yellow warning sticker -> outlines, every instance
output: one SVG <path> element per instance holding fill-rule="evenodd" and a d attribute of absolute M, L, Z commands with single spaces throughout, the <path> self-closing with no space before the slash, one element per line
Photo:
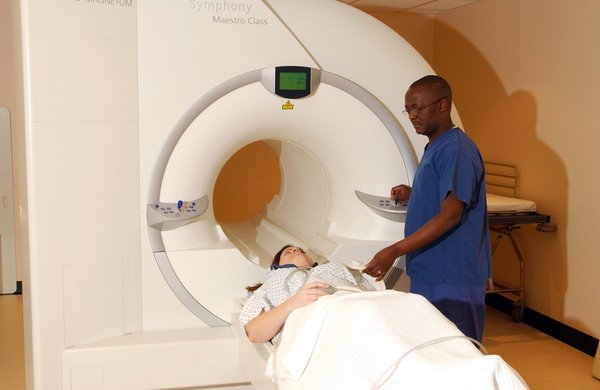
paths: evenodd
<path fill-rule="evenodd" d="M 294 106 L 290 101 L 288 99 L 286 103 L 282 105 L 282 110 L 293 110 Z"/>

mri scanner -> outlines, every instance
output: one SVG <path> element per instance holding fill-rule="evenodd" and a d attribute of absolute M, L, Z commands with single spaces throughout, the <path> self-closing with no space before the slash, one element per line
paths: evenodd
<path fill-rule="evenodd" d="M 21 226 L 26 226 L 29 258 L 24 282 L 28 389 L 158 389 L 243 383 L 249 380 L 240 368 L 238 345 L 231 323 L 246 285 L 262 280 L 272 255 L 286 243 L 301 245 L 317 260 L 359 264 L 369 261 L 375 252 L 402 237 L 404 209 L 384 198 L 393 184 L 410 183 L 426 141 L 403 116 L 404 94 L 411 82 L 433 71 L 416 50 L 386 26 L 356 9 L 333 0 L 22 0 L 20 9 L 25 81 L 27 198 L 19 201 Z M 277 190 L 257 203 L 253 192 L 275 182 Z M 237 155 L 253 162 L 226 172 L 224 168 Z M 225 192 L 236 196 L 222 200 L 215 195 L 220 182 L 230 183 Z M 393 287 L 401 274 L 399 265 L 387 276 L 387 287 Z M 249 177 L 256 184 L 249 189 L 236 185 Z M 251 213 L 236 212 L 250 202 L 256 206 Z M 269 170 L 253 167 L 266 160 Z"/>

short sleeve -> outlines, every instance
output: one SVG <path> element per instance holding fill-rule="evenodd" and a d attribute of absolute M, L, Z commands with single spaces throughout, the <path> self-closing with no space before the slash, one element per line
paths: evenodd
<path fill-rule="evenodd" d="M 240 314 L 239 320 L 243 328 L 245 325 L 264 311 L 269 311 L 271 307 L 266 297 L 266 292 L 263 286 L 258 289 L 247 299 L 245 304 Z"/>
<path fill-rule="evenodd" d="M 450 191 L 462 202 L 469 208 L 477 199 L 477 193 L 476 191 L 479 187 L 479 181 L 482 176 L 481 159 L 477 151 L 470 142 L 463 137 L 457 137 L 456 143 L 442 151 L 439 163 L 440 193 L 440 199 L 444 199 Z"/>

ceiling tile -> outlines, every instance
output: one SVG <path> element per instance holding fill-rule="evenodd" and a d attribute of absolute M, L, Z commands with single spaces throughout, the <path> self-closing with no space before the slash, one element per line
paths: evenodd
<path fill-rule="evenodd" d="M 406 9 L 416 7 L 430 2 L 432 0 L 357 0 L 353 2 L 345 1 L 355 7 L 362 8 L 364 7 L 379 8 Z"/>
<path fill-rule="evenodd" d="M 433 15 L 447 10 L 475 3 L 481 0 L 338 0 L 361 9 L 369 9 L 392 12 L 410 12 L 429 15 Z"/>
<path fill-rule="evenodd" d="M 447 10 L 455 8 L 474 3 L 477 0 L 437 0 L 435 1 L 431 1 L 424 4 L 420 6 L 416 7 L 417 9 L 440 10 Z"/>

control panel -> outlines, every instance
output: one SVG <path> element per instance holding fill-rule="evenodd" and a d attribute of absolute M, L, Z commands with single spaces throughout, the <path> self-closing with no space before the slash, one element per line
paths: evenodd
<path fill-rule="evenodd" d="M 184 226 L 198 219 L 206 210 L 208 206 L 208 199 L 206 195 L 200 199 L 189 201 L 179 200 L 175 203 L 159 202 L 148 205 L 148 226 L 162 230 L 172 230 L 179 227 Z"/>
<path fill-rule="evenodd" d="M 382 197 L 355 190 L 355 193 L 360 201 L 369 207 L 375 213 L 387 219 L 398 222 L 405 222 L 407 208 L 407 204 L 387 197 Z"/>

